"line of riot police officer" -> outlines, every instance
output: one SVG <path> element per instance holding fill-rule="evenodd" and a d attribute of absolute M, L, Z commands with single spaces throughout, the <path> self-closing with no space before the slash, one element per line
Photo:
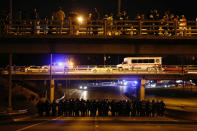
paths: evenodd
<path fill-rule="evenodd" d="M 80 99 L 82 100 L 76 99 L 70 99 L 68 100 L 61 100 L 57 103 L 55 100 L 51 103 L 47 100 L 43 102 L 44 101 L 40 101 L 37 103 L 37 107 L 39 116 L 43 116 L 44 114 L 47 116 L 51 116 L 49 115 L 56 116 L 68 116 L 72 117 L 87 116 L 93 117 L 98 116 L 134 116 L 132 117 L 139 116 L 144 117 L 144 116 L 148 117 L 163 116 L 165 111 L 165 104 L 163 101 L 159 101 L 155 102 L 155 100 L 149 101 L 150 100 L 145 101 L 141 101 L 136 99 L 128 100 L 115 101 L 115 100 L 110 101 L 106 99 L 102 100 L 86 100 Z"/>

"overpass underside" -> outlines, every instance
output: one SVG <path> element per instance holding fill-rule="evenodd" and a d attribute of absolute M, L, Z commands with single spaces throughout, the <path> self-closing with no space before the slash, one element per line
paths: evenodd
<path fill-rule="evenodd" d="M 51 37 L 47 36 L 47 37 L 34 36 L 28 37 L 13 36 L 11 37 L 1 38 L 0 47 L 0 53 L 10 53 L 39 54 L 55 53 L 78 54 L 123 54 L 146 55 L 197 55 L 197 38 L 186 36 L 188 37 L 161 37 L 157 36 L 153 37 L 154 36 L 138 37 L 125 36 L 123 37 L 84 37 L 86 36 L 81 37 L 55 36 Z"/>

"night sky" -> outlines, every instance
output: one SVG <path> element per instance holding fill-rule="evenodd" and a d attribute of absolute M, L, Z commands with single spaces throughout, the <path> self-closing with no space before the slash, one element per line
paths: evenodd
<path fill-rule="evenodd" d="M 101 14 L 110 13 L 116 14 L 117 12 L 117 0 L 13 0 L 13 14 L 17 14 L 16 13 L 19 8 L 28 13 L 34 8 L 38 8 L 41 17 L 50 16 L 52 12 L 56 11 L 59 6 L 61 6 L 67 15 L 69 11 L 77 11 L 83 14 L 83 15 L 87 15 L 92 9 L 96 7 L 99 11 Z M 196 17 L 196 10 L 195 12 L 196 7 L 195 0 L 189 0 L 185 1 L 179 0 L 122 0 L 122 10 L 126 10 L 128 12 L 130 20 L 136 16 L 137 13 L 143 14 L 142 13 L 146 14 L 148 13 L 150 9 L 157 9 L 161 12 L 161 16 L 164 11 L 170 11 L 170 12 L 178 15 L 185 14 L 186 18 L 191 19 L 195 19 Z M 1 0 L 0 9 L 5 11 L 7 10 L 8 12 L 9 4 L 9 0 Z"/>

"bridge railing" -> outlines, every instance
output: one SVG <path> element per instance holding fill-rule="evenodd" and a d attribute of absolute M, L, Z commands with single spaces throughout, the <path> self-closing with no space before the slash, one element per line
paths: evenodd
<path fill-rule="evenodd" d="M 63 70 L 64 69 L 60 70 L 65 73 L 127 73 L 140 74 L 144 73 L 149 74 L 149 73 L 154 74 L 166 74 L 164 73 L 171 74 L 178 74 L 182 75 L 187 74 L 193 74 L 191 73 L 197 74 L 197 65 L 163 65 L 160 67 L 159 68 L 155 67 L 155 70 L 142 69 L 138 68 L 131 70 L 133 69 L 127 69 L 119 70 L 116 65 L 78 65 L 80 66 L 75 66 L 72 68 L 66 68 Z M 26 67 L 22 66 L 13 66 L 12 69 L 12 73 L 25 73 L 29 74 L 34 73 L 50 73 L 49 69 L 44 72 L 38 69 L 37 71 L 27 72 L 25 70 Z M 8 68 L 1 68 L 0 70 L 0 74 L 8 74 Z M 59 70 L 53 70 L 53 74 L 59 73 Z M 41 66 L 40 68 L 42 68 Z"/>
<path fill-rule="evenodd" d="M 121 35 L 140 36 L 152 35 L 153 36 L 197 36 L 197 21 L 187 21 L 187 25 L 183 26 L 184 25 L 181 25 L 179 21 L 163 21 L 161 20 L 157 21 L 143 20 L 145 21 L 131 20 L 115 20 L 111 21 L 107 20 L 100 20 L 84 21 L 84 23 L 79 23 L 75 21 L 69 20 L 65 20 L 62 22 L 60 22 L 52 20 L 25 20 L 21 21 L 13 21 L 12 24 L 6 24 L 6 22 L 2 25 L 1 34 L 6 35 L 58 35 L 56 34 L 76 36 L 80 35 L 93 36 L 97 35 L 102 36 L 117 36 Z"/>

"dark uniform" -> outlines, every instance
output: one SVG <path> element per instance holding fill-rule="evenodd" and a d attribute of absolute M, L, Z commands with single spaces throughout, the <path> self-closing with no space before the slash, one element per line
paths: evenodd
<path fill-rule="evenodd" d="M 160 104 L 160 116 L 164 116 L 165 108 L 165 104 L 162 100 L 159 104 Z"/>
<path fill-rule="evenodd" d="M 79 116 L 79 105 L 80 107 L 79 103 L 80 105 L 79 100 L 78 98 L 75 102 L 74 100 L 73 111 L 74 109 L 74 116 Z"/>
<path fill-rule="evenodd" d="M 74 116 L 73 110 L 74 102 L 71 98 L 69 101 L 69 116 Z"/>
<path fill-rule="evenodd" d="M 113 116 L 117 115 L 115 114 L 116 110 L 116 105 L 115 101 L 112 101 L 110 105 L 111 109 L 112 116 Z"/>
<path fill-rule="evenodd" d="M 136 116 L 137 108 L 137 101 L 135 100 L 136 101 L 132 101 L 131 106 L 130 110 L 131 108 L 131 116 Z"/>
<path fill-rule="evenodd" d="M 103 112 L 104 110 L 103 107 L 104 109 L 103 101 L 99 101 L 98 104 L 98 114 L 99 116 L 103 116 Z"/>
<path fill-rule="evenodd" d="M 156 113 L 157 109 L 157 106 L 154 100 L 152 100 L 152 105 L 151 103 L 152 106 L 151 111 L 152 117 L 154 117 Z"/>
<path fill-rule="evenodd" d="M 108 116 L 109 109 L 109 105 L 107 100 L 103 102 L 103 112 L 104 116 Z"/>
<path fill-rule="evenodd" d="M 146 105 L 145 109 L 146 107 L 145 112 L 146 116 L 149 117 L 151 113 L 151 103 L 148 101 L 146 101 Z"/>
<path fill-rule="evenodd" d="M 64 115 L 63 114 L 63 101 L 61 99 L 58 104 L 58 116 Z"/>
<path fill-rule="evenodd" d="M 80 106 L 81 114 L 82 116 L 86 116 L 87 114 L 87 110 L 86 103 L 83 99 L 81 102 L 81 108 Z"/>
<path fill-rule="evenodd" d="M 69 116 L 69 107 L 70 109 L 69 105 L 69 101 L 67 100 L 65 100 L 64 105 L 64 116 Z"/>
<path fill-rule="evenodd" d="M 39 116 L 43 116 L 44 108 L 44 104 L 40 99 L 36 106 L 38 111 Z"/>
<path fill-rule="evenodd" d="M 54 100 L 51 106 L 52 108 L 52 116 L 56 116 L 57 110 L 57 104 L 55 100 Z"/>
<path fill-rule="evenodd" d="M 51 104 L 47 99 L 45 102 L 45 108 L 46 116 L 50 116 Z"/>

